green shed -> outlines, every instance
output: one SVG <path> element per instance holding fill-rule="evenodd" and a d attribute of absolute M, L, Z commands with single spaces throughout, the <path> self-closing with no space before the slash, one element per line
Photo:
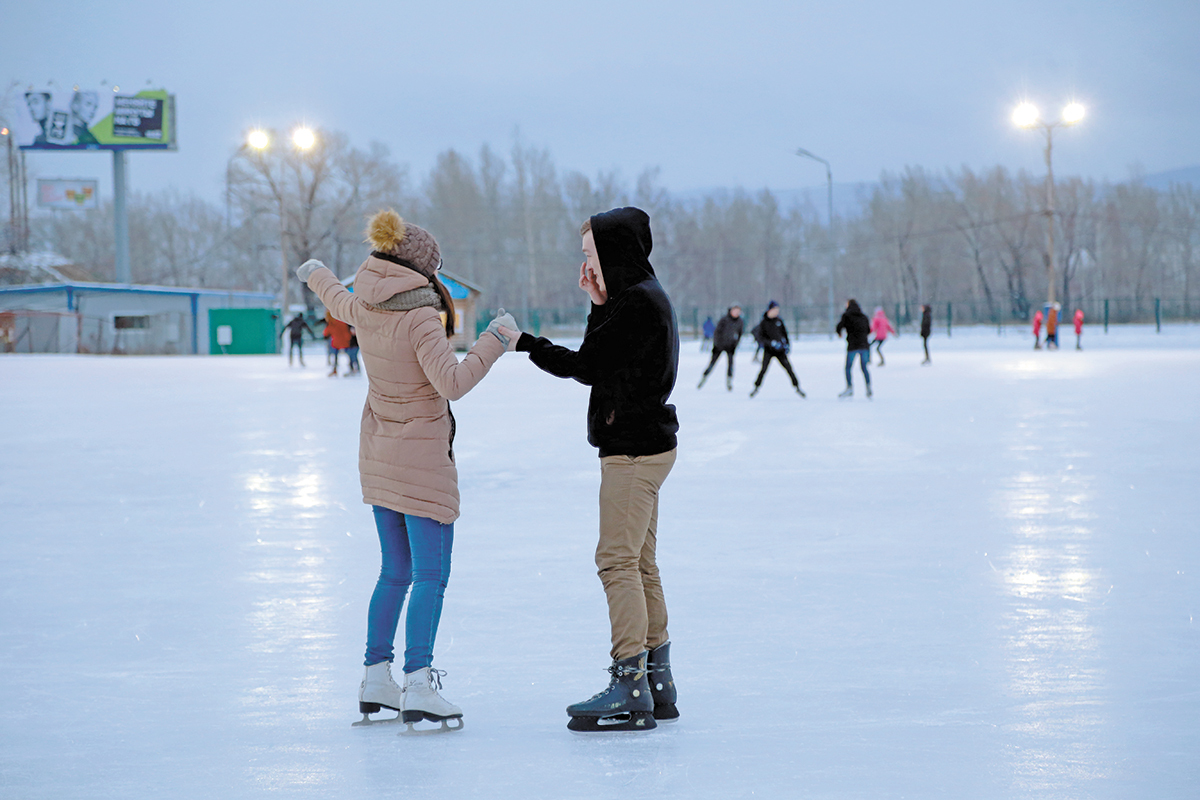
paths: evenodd
<path fill-rule="evenodd" d="M 279 352 L 281 331 L 278 310 L 270 308 L 216 308 L 208 310 L 210 347 L 210 354 L 267 354 Z"/>

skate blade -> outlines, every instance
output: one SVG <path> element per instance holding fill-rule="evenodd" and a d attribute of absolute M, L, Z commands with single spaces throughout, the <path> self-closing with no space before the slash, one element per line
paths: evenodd
<path fill-rule="evenodd" d="M 364 713 L 363 719 L 352 723 L 352 727 L 365 727 L 377 725 L 394 724 L 402 721 L 400 713 L 398 711 L 395 717 L 378 718 L 372 719 L 368 714 Z"/>
<path fill-rule="evenodd" d="M 652 712 L 644 711 L 614 715 L 609 717 L 572 717 L 567 726 L 569 730 L 578 733 L 599 733 L 642 732 L 651 730 L 657 727 Z"/>
<path fill-rule="evenodd" d="M 415 728 L 416 722 L 406 722 L 407 729 L 398 733 L 399 736 L 409 736 L 438 735 L 462 730 L 464 726 L 464 722 L 462 717 L 452 717 L 440 719 L 440 726 L 436 728 Z M 452 722 L 456 722 L 456 725 L 451 725 Z"/>

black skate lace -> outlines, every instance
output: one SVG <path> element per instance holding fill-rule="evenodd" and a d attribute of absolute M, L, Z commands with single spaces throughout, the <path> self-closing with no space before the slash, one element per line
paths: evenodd
<path fill-rule="evenodd" d="M 429 673 L 429 678 L 430 686 L 439 692 L 442 688 L 441 681 L 441 676 L 446 675 L 446 671 L 430 668 Z"/>

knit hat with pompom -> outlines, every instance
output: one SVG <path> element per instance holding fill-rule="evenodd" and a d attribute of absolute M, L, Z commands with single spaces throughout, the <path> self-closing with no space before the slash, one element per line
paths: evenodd
<path fill-rule="evenodd" d="M 410 262 L 419 272 L 431 278 L 436 272 L 441 262 L 440 250 L 437 242 L 431 233 L 416 225 L 404 221 L 394 209 L 388 209 L 376 213 L 370 220 L 366 231 L 367 241 L 376 251 Z"/>

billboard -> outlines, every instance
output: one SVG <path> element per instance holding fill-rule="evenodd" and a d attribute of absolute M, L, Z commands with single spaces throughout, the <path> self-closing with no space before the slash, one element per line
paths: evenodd
<path fill-rule="evenodd" d="M 91 209 L 99 207 L 98 181 L 93 179 L 37 179 L 37 206 L 43 208 L 66 210 Z"/>
<path fill-rule="evenodd" d="M 77 89 L 68 91 L 30 89 L 17 97 L 13 128 L 17 145 L 26 150 L 89 149 L 176 149 L 174 96 L 164 90 L 147 90 L 132 94 L 121 94 L 112 90 Z"/>

